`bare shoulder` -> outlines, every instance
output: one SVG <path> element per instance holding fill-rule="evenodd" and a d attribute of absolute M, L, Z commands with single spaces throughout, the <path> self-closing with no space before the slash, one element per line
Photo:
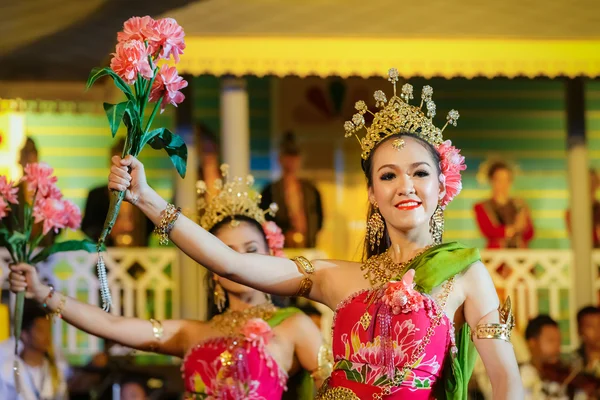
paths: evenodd
<path fill-rule="evenodd" d="M 490 290 L 494 291 L 494 285 L 491 277 L 486 267 L 480 260 L 473 263 L 462 272 L 457 275 L 455 281 L 455 288 L 461 292 L 463 299 L 472 295 Z"/>

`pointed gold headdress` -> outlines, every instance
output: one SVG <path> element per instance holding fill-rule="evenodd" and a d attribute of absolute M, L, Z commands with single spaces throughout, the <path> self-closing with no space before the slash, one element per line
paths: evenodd
<path fill-rule="evenodd" d="M 272 203 L 266 211 L 260 208 L 261 195 L 253 189 L 254 179 L 252 175 L 248 175 L 245 180 L 241 177 L 229 178 L 229 166 L 224 163 L 221 168 L 223 179 L 217 179 L 214 184 L 215 193 L 208 193 L 214 196 L 208 201 L 204 198 L 209 191 L 205 181 L 198 181 L 196 185 L 198 195 L 198 209 L 201 226 L 208 231 L 227 217 L 244 216 L 251 218 L 255 220 L 262 225 L 266 222 L 265 217 L 266 213 L 274 216 L 278 209 L 277 204 Z M 236 226 L 240 223 L 234 219 L 232 221 L 232 226 Z"/>
<path fill-rule="evenodd" d="M 403 132 L 416 134 L 434 146 L 440 145 L 443 141 L 442 133 L 449 124 L 456 126 L 459 115 L 458 111 L 452 109 L 447 116 L 447 121 L 442 129 L 435 127 L 432 120 L 436 113 L 436 106 L 432 99 L 433 90 L 431 86 L 423 86 L 420 107 L 410 105 L 409 100 L 413 99 L 413 86 L 409 84 L 402 85 L 400 97 L 396 94 L 396 85 L 399 75 L 397 69 L 391 68 L 388 74 L 388 79 L 393 85 L 393 97 L 388 101 L 384 92 L 378 89 L 374 94 L 376 105 L 381 110 L 375 113 L 368 110 L 366 103 L 362 100 L 355 103 L 355 107 L 358 112 L 353 117 L 351 121 L 346 121 L 344 125 L 346 138 L 355 135 L 362 149 L 361 158 L 366 160 L 373 149 L 378 143 L 391 135 Z M 373 115 L 373 121 L 370 127 L 366 125 L 364 116 L 367 112 Z M 358 137 L 357 132 L 363 128 L 368 132 L 362 139 Z M 421 109 L 425 105 L 426 113 Z"/>

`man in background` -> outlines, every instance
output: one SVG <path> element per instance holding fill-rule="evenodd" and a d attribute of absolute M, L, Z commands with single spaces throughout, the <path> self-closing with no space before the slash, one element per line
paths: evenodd
<path fill-rule="evenodd" d="M 273 202 L 279 206 L 279 210 L 273 219 L 282 230 L 285 236 L 285 248 L 309 248 L 316 247 L 318 233 L 321 229 L 323 224 L 323 211 L 320 193 L 312 183 L 298 176 L 301 166 L 301 152 L 292 132 L 287 132 L 280 147 L 279 161 L 283 176 L 277 181 L 266 186 L 262 193 L 261 208 L 266 209 Z"/>

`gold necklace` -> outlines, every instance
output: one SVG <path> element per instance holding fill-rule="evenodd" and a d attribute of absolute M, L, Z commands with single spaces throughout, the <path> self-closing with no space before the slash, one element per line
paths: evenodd
<path fill-rule="evenodd" d="M 369 281 L 372 287 L 378 287 L 401 275 L 412 262 L 432 246 L 430 245 L 417 252 L 417 254 L 407 261 L 401 263 L 397 263 L 393 261 L 390 255 L 391 247 L 384 253 L 370 257 L 361 267 L 361 271 L 366 271 L 363 276 Z"/>
<path fill-rule="evenodd" d="M 363 276 L 368 280 L 373 288 L 378 289 L 383 285 L 393 279 L 402 275 L 413 261 L 427 250 L 433 246 L 429 245 L 424 248 L 409 260 L 401 263 L 397 263 L 393 261 L 390 255 L 391 248 L 381 254 L 370 257 L 365 264 L 361 266 L 361 271 L 366 271 Z M 372 317 L 368 310 L 378 296 L 378 290 L 373 290 L 367 297 L 367 305 L 364 313 L 359 320 L 365 330 L 369 327 L 372 321 Z"/>
<path fill-rule="evenodd" d="M 228 336 L 234 336 L 240 333 L 240 331 L 245 324 L 251 319 L 258 318 L 266 321 L 272 317 L 277 310 L 277 309 L 272 303 L 268 302 L 260 305 L 251 307 L 240 311 L 226 310 L 223 314 L 217 315 L 211 319 L 210 324 L 218 330 Z"/>

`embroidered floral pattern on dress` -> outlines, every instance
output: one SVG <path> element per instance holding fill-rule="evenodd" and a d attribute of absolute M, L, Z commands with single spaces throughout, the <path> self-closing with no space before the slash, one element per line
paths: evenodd
<path fill-rule="evenodd" d="M 185 357 L 182 366 L 183 377 L 186 390 L 186 399 L 229 400 L 239 399 L 260 400 L 267 400 L 279 396 L 286 389 L 287 373 L 281 369 L 267 351 L 266 346 L 273 335 L 272 330 L 268 323 L 261 319 L 255 318 L 248 321 L 241 330 L 241 334 L 234 337 L 221 337 L 208 340 L 201 343 L 192 348 Z"/>

